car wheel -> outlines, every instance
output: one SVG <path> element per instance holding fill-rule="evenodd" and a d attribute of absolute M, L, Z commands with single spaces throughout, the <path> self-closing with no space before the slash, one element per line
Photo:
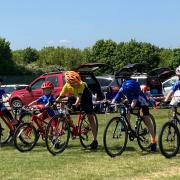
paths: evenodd
<path fill-rule="evenodd" d="M 12 110 L 12 111 L 14 114 L 16 110 L 17 113 L 18 115 L 21 111 L 22 105 L 23 107 L 22 101 L 18 99 L 14 99 L 11 104 Z M 17 108 L 18 108 L 18 109 L 17 110 Z"/>

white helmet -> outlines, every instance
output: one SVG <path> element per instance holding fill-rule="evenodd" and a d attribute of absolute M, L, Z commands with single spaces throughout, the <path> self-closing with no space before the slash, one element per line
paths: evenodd
<path fill-rule="evenodd" d="M 180 67 L 179 65 L 176 69 L 176 75 L 180 75 Z"/>

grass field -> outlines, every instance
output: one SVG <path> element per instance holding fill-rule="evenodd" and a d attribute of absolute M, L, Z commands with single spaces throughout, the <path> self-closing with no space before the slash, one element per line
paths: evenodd
<path fill-rule="evenodd" d="M 0 148 L 0 179 L 16 179 L 20 180 L 27 179 L 93 179 L 161 179 L 180 179 L 180 156 L 178 155 L 171 159 L 164 158 L 159 152 L 155 153 L 149 153 L 141 152 L 137 144 L 136 140 L 132 142 L 128 142 L 126 152 L 125 150 L 121 156 L 115 158 L 111 158 L 104 152 L 102 138 L 103 130 L 107 120 L 113 115 L 103 115 L 98 115 L 99 121 L 99 133 L 98 135 L 99 147 L 97 151 L 92 151 L 83 149 L 80 144 L 79 139 L 74 140 L 70 140 L 68 148 L 61 154 L 57 156 L 53 156 L 47 151 L 45 146 L 42 141 L 31 151 L 27 153 L 21 153 L 14 148 L 12 144 L 7 145 L 4 147 Z M 167 120 L 167 110 L 160 110 L 154 111 L 152 111 L 157 123 L 157 131 L 158 133 L 162 123 Z"/>

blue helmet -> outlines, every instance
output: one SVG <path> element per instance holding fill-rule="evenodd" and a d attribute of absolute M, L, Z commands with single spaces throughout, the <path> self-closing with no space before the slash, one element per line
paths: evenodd
<path fill-rule="evenodd" d="M 132 94 L 132 93 L 137 95 L 138 94 L 140 93 L 140 85 L 137 81 L 133 80 L 127 80 L 123 82 L 122 87 L 124 92 L 128 94 Z"/>

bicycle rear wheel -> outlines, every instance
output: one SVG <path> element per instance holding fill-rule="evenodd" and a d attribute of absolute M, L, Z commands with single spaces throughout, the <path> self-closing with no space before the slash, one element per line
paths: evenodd
<path fill-rule="evenodd" d="M 174 123 L 170 122 L 166 122 L 162 127 L 160 132 L 158 140 L 159 144 L 159 148 L 162 155 L 163 155 L 167 158 L 170 158 L 174 156 L 178 153 L 180 145 L 180 135 L 179 131 L 177 127 Z"/>
<path fill-rule="evenodd" d="M 61 115 L 57 115 L 52 118 L 49 123 L 46 130 L 46 136 L 45 138 L 46 146 L 48 150 L 51 154 L 56 155 L 64 151 L 66 148 L 68 144 L 70 136 L 70 129 L 68 124 L 65 118 L 60 114 Z"/>
<path fill-rule="evenodd" d="M 104 130 L 103 137 L 103 142 L 106 153 L 111 157 L 115 157 L 121 155 L 122 153 L 125 149 L 127 144 L 128 138 L 127 126 L 126 125 L 124 121 L 124 120 L 119 117 L 114 117 L 108 121 Z"/>
<path fill-rule="evenodd" d="M 138 124 L 137 129 L 137 140 L 138 144 L 141 149 L 141 150 L 146 151 L 150 150 L 149 149 L 149 146 L 151 142 L 150 133 L 148 129 L 148 128 L 144 122 L 144 121 L 141 117 L 141 119 Z M 150 114 L 149 118 L 150 117 L 151 124 L 153 125 L 154 129 L 154 133 L 156 136 L 156 123 L 154 117 Z"/>
<path fill-rule="evenodd" d="M 28 123 L 24 123 L 20 125 L 19 126 L 16 130 L 16 131 L 14 135 L 14 144 L 17 149 L 21 152 L 24 152 L 32 150 L 36 144 L 38 140 L 38 136 L 39 137 L 35 127 L 32 124 Z"/>
<path fill-rule="evenodd" d="M 10 129 L 9 128 L 2 118 L 0 116 L 0 145 L 3 145 L 7 143 L 11 136 Z"/>
<path fill-rule="evenodd" d="M 89 122 L 87 114 L 83 114 L 82 116 L 80 125 L 79 130 L 79 136 L 81 145 L 85 148 L 89 148 L 90 146 L 90 145 L 94 139 L 94 138 L 91 127 L 90 122 Z M 95 113 L 93 114 L 96 127 L 96 131 L 98 135 L 98 120 L 96 115 Z"/>

